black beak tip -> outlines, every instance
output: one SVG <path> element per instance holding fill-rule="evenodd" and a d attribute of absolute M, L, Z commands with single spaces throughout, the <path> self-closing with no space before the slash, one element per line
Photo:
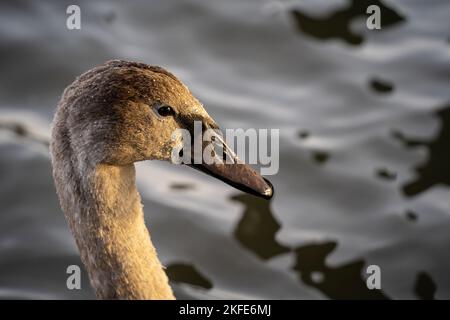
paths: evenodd
<path fill-rule="evenodd" d="M 267 185 L 267 187 L 261 195 L 264 199 L 270 200 L 273 197 L 274 193 L 274 188 L 271 182 L 265 178 L 263 178 L 265 182 Z"/>

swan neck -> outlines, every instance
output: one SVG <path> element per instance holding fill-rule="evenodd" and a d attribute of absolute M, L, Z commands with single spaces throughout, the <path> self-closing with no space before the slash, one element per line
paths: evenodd
<path fill-rule="evenodd" d="M 86 267 L 92 284 L 99 298 L 108 299 L 173 299 L 174 297 L 166 275 L 158 258 L 157 253 L 145 224 L 141 201 L 135 182 L 135 170 L 134 165 L 124 166 L 99 165 L 86 177 L 84 194 L 81 198 L 80 210 L 68 214 L 69 223 L 80 251 L 82 260 Z"/>

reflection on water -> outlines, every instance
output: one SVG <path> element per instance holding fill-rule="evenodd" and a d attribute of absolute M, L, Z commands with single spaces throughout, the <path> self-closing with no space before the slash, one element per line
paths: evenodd
<path fill-rule="evenodd" d="M 298 134 L 299 138 L 301 139 L 305 139 L 309 137 L 310 135 L 309 131 L 305 130 L 300 130 Z"/>
<path fill-rule="evenodd" d="M 405 215 L 408 220 L 414 222 L 418 220 L 418 215 L 415 211 L 411 210 L 406 210 Z"/>
<path fill-rule="evenodd" d="M 390 93 L 394 90 L 394 85 L 388 81 L 377 78 L 374 78 L 370 80 L 370 86 L 375 92 L 383 94 Z"/>
<path fill-rule="evenodd" d="M 117 14 L 115 12 L 111 10 L 112 11 L 108 11 L 103 14 L 102 17 L 106 23 L 111 24 L 116 20 L 117 16 Z"/>
<path fill-rule="evenodd" d="M 387 168 L 380 168 L 376 170 L 376 174 L 379 178 L 384 180 L 391 181 L 395 180 L 397 178 L 397 174 Z"/>
<path fill-rule="evenodd" d="M 335 299 L 388 299 L 381 290 L 369 290 L 366 284 L 366 280 L 361 277 L 365 269 L 365 260 L 359 260 L 353 261 L 340 266 L 334 267 L 328 266 L 326 263 L 327 256 L 337 247 L 337 242 L 325 242 L 325 243 L 305 245 L 295 249 L 296 262 L 292 269 L 298 272 L 298 277 L 302 282 L 319 290 L 324 293 L 327 297 Z"/>
<path fill-rule="evenodd" d="M 417 276 L 414 288 L 414 291 L 418 297 L 419 298 L 425 300 L 430 300 L 434 299 L 434 297 L 436 290 L 436 286 L 430 275 L 425 272 L 419 272 Z"/>
<path fill-rule="evenodd" d="M 280 229 L 280 225 L 275 219 L 270 209 L 270 202 L 258 198 L 250 195 L 237 195 L 231 198 L 246 205 L 243 214 L 234 231 L 234 235 L 241 245 L 263 259 L 267 260 L 277 255 L 287 253 L 294 254 L 296 263 L 292 268 L 298 273 L 298 279 L 305 284 L 319 290 L 330 298 L 337 299 L 387 299 L 382 290 L 368 290 L 365 280 L 362 276 L 366 263 L 362 260 L 358 260 L 336 267 L 331 267 L 326 265 L 327 256 L 336 248 L 337 242 L 316 243 L 305 245 L 292 249 L 279 243 L 276 239 L 276 233 Z"/>
<path fill-rule="evenodd" d="M 330 153 L 326 151 L 322 150 L 312 150 L 311 155 L 312 160 L 313 160 L 316 164 L 321 165 L 325 164 L 329 159 L 330 157 Z M 309 138 L 311 134 L 308 130 L 301 130 L 298 132 L 298 136 L 300 140 L 305 140 Z"/>
<path fill-rule="evenodd" d="M 358 45 L 362 44 L 364 40 L 363 36 L 352 31 L 350 26 L 353 20 L 359 17 L 367 17 L 366 10 L 369 5 L 376 5 L 380 6 L 382 30 L 387 27 L 394 25 L 404 20 L 402 16 L 391 8 L 383 4 L 383 2 L 376 0 L 349 0 L 347 6 L 322 17 L 313 17 L 297 9 L 293 9 L 291 13 L 296 23 L 298 30 L 305 34 L 321 40 L 331 39 L 335 38 L 343 40 L 352 45 Z"/>
<path fill-rule="evenodd" d="M 426 162 L 420 165 L 415 169 L 418 176 L 415 180 L 403 186 L 403 191 L 406 196 L 413 196 L 423 192 L 433 186 L 439 184 L 450 185 L 450 150 L 449 146 L 450 136 L 450 104 L 435 113 L 438 118 L 439 118 L 441 125 L 440 129 L 435 138 L 430 141 L 426 141 L 418 138 L 408 138 L 403 133 L 396 131 L 393 133 L 394 137 L 401 141 L 407 148 L 426 147 L 428 150 L 428 156 Z"/>
<path fill-rule="evenodd" d="M 4 130 L 14 134 L 19 137 L 24 138 L 26 138 L 44 145 L 48 147 L 49 145 L 49 140 L 45 137 L 40 136 L 37 134 L 30 131 L 27 127 L 27 126 L 21 123 L 17 122 L 0 121 L 0 130 Z"/>
<path fill-rule="evenodd" d="M 174 190 L 191 190 L 195 188 L 195 186 L 194 185 L 189 183 L 175 182 L 170 185 L 170 188 Z"/>
<path fill-rule="evenodd" d="M 316 163 L 321 165 L 328 161 L 328 160 L 330 156 L 331 155 L 327 152 L 323 151 L 313 151 L 312 156 L 313 159 Z"/>
<path fill-rule="evenodd" d="M 241 218 L 234 231 L 234 237 L 246 248 L 254 253 L 263 260 L 267 260 L 277 255 L 290 251 L 290 249 L 276 241 L 276 234 L 280 228 L 280 225 L 274 217 L 270 208 L 270 201 L 264 200 L 251 195 L 242 194 L 231 197 L 232 200 L 242 203 L 245 207 Z"/>
<path fill-rule="evenodd" d="M 213 285 L 210 280 L 209 280 L 198 271 L 193 265 L 182 263 L 171 263 L 165 270 L 170 280 L 170 281 L 188 284 L 201 287 L 207 289 L 211 289 Z"/>

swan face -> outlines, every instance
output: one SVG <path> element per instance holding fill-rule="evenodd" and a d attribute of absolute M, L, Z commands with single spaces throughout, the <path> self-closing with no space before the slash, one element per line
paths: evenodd
<path fill-rule="evenodd" d="M 63 99 L 68 110 L 67 126 L 70 130 L 72 144 L 80 142 L 77 148 L 77 153 L 83 155 L 89 162 L 116 165 L 125 165 L 144 160 L 170 160 L 172 150 L 178 142 L 172 139 L 173 132 L 177 129 L 184 128 L 187 123 L 199 120 L 203 122 L 214 123 L 201 104 L 176 77 L 162 68 L 149 66 L 142 64 L 115 60 L 107 63 L 88 72 L 79 77 L 65 92 Z"/>
<path fill-rule="evenodd" d="M 129 165 L 135 162 L 145 160 L 162 160 L 171 161 L 172 151 L 181 142 L 173 138 L 173 133 L 178 129 L 186 129 L 193 133 L 194 121 L 200 121 L 205 128 L 219 128 L 205 110 L 202 105 L 191 93 L 188 88 L 171 73 L 159 67 L 145 65 L 140 63 L 114 60 L 93 69 L 78 77 L 76 81 L 65 90 L 57 112 L 55 124 L 56 132 L 71 142 L 70 146 L 80 163 L 120 165 Z M 269 199 L 272 195 L 272 186 L 247 165 L 236 164 L 219 166 L 211 165 L 199 165 L 194 167 L 243 190 Z"/>

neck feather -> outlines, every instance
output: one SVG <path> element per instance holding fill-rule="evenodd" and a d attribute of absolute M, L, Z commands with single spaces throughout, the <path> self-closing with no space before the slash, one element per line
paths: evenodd
<path fill-rule="evenodd" d="M 95 289 L 98 297 L 105 299 L 174 299 L 173 293 L 168 283 L 168 279 L 159 260 L 144 221 L 144 217 L 140 197 L 135 184 L 135 165 L 125 166 L 97 165 L 91 173 L 80 179 L 84 188 L 78 189 L 82 194 L 77 201 L 69 201 L 63 207 L 80 251 L 82 260 L 88 271 L 92 285 Z"/>

